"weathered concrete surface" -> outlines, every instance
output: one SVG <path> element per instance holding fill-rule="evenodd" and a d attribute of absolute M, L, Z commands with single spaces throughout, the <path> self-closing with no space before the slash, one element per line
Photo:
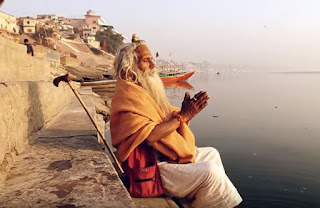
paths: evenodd
<path fill-rule="evenodd" d="M 50 67 L 52 68 L 56 68 L 60 66 L 60 56 L 61 56 L 60 52 L 58 52 L 54 50 L 48 48 L 41 45 L 35 45 L 33 46 L 34 52 L 34 57 L 36 57 L 40 59 L 45 60 L 50 63 Z"/>
<path fill-rule="evenodd" d="M 80 65 L 79 61 L 75 58 L 68 56 L 62 56 L 61 58 L 60 56 L 60 61 L 62 65 L 74 66 L 78 66 Z"/>
<path fill-rule="evenodd" d="M 3 187 L 0 191 L 0 207 L 134 207 L 131 199 L 108 158 L 99 147 L 96 136 L 96 132 L 88 117 L 74 96 L 72 96 L 72 102 L 52 121 L 31 140 L 27 149 L 19 156 L 17 161 L 9 173 Z M 82 92 L 82 96 L 93 116 L 95 110 L 93 105 L 93 101 L 90 95 Z"/>
<path fill-rule="evenodd" d="M 167 197 L 163 198 L 133 198 L 133 202 L 134 202 L 136 208 L 178 208 L 178 206 L 171 198 Z"/>
<path fill-rule="evenodd" d="M 0 82 L 17 81 L 38 81 L 42 80 L 49 81 L 50 79 L 50 62 L 36 58 L 26 54 L 26 46 L 12 41 L 2 37 L 0 37 L 0 49 L 1 53 L 0 58 L 0 71 L 1 73 Z"/>
<path fill-rule="evenodd" d="M 43 127 L 45 123 L 46 123 L 59 113 L 69 100 L 69 98 L 72 92 L 66 85 L 62 85 L 57 89 L 52 83 L 52 82 L 41 81 L 37 82 L 12 82 L 0 83 L 0 107 L 1 105 L 0 115 L 0 187 L 6 175 L 14 161 L 14 158 L 24 150 L 30 136 Z"/>

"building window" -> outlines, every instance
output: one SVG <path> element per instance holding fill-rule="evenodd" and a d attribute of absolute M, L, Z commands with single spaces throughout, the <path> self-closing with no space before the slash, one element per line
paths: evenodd
<path fill-rule="evenodd" d="M 93 27 L 94 31 L 96 28 L 97 27 Z"/>
<path fill-rule="evenodd" d="M 31 33 L 32 31 L 32 29 L 29 29 L 26 31 Z"/>
<path fill-rule="evenodd" d="M 30 24 L 29 20 L 28 22 L 27 20 L 27 24 Z"/>
<path fill-rule="evenodd" d="M 98 22 L 94 21 L 93 20 L 93 24 L 96 24 Z"/>

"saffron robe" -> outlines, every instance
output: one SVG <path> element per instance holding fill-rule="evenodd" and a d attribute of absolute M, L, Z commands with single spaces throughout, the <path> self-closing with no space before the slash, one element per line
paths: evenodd
<path fill-rule="evenodd" d="M 137 84 L 120 79 L 118 78 L 115 91 L 112 101 L 110 126 L 111 134 L 112 144 L 117 150 L 118 157 L 121 162 L 125 161 L 133 150 L 135 148 L 145 140 L 155 127 L 156 125 L 162 123 L 165 117 L 164 114 L 146 90 Z M 194 162 L 195 158 L 195 138 L 189 127 L 186 123 L 181 123 L 180 127 L 175 131 L 158 141 L 153 143 L 153 147 L 158 151 L 164 155 L 170 160 L 180 164 Z M 178 111 L 180 109 L 172 106 L 172 113 Z"/>

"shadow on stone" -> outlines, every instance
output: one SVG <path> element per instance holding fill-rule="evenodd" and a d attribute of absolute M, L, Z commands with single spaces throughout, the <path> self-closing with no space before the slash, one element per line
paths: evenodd
<path fill-rule="evenodd" d="M 37 83 L 35 82 L 28 82 L 29 105 L 27 112 L 28 118 L 28 137 L 30 136 L 43 127 L 44 123 L 44 118 L 43 111 L 40 99 L 40 95 Z"/>
<path fill-rule="evenodd" d="M 73 204 L 66 204 L 64 205 L 58 206 L 55 208 L 75 208 L 77 207 Z"/>
<path fill-rule="evenodd" d="M 50 170 L 54 170 L 61 171 L 66 170 L 72 168 L 72 164 L 70 160 L 59 160 L 61 161 L 56 161 L 51 163 L 47 169 Z"/>

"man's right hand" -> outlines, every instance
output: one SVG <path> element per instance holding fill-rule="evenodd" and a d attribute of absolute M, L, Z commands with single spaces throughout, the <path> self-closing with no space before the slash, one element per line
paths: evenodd
<path fill-rule="evenodd" d="M 208 104 L 208 102 L 207 102 L 210 97 L 208 95 L 206 91 L 200 91 L 200 92 L 196 94 L 193 98 L 190 98 L 190 93 L 188 92 L 185 93 L 184 102 L 183 100 L 182 105 L 180 113 L 179 113 L 185 122 L 189 121 L 196 115 L 205 108 Z"/>

